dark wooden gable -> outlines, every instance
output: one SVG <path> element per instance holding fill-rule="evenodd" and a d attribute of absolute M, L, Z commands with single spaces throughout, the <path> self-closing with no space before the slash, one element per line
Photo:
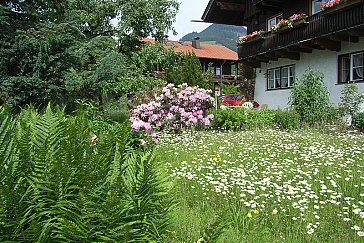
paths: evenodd
<path fill-rule="evenodd" d="M 310 8 L 310 4 L 311 0 L 295 1 L 295 2 L 284 0 L 210 0 L 202 17 L 203 21 L 212 23 L 229 24 L 231 25 L 248 26 L 248 33 L 257 30 L 266 29 L 266 22 L 268 18 L 278 14 L 282 14 L 284 18 L 288 18 L 292 15 L 298 13 L 305 13 L 309 16 Z"/>
<path fill-rule="evenodd" d="M 275 16 L 280 15 L 285 19 L 287 19 L 294 14 L 304 13 L 309 15 L 310 5 L 310 0 L 296 1 L 293 4 L 292 1 L 280 0 L 246 0 L 249 2 L 248 9 L 246 12 L 244 17 L 247 23 L 248 29 L 248 33 L 261 29 L 266 30 L 267 24 L 267 20 Z"/>
<path fill-rule="evenodd" d="M 246 25 L 244 21 L 243 17 L 246 7 L 245 0 L 210 0 L 206 9 L 201 19 L 205 22 L 213 23 L 226 24 L 241 26 Z"/>

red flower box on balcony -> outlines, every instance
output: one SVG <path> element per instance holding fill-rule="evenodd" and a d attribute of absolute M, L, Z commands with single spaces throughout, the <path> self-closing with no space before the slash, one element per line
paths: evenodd
<path fill-rule="evenodd" d="M 327 8 L 318 13 L 320 14 L 318 15 L 325 16 L 329 16 L 337 13 L 354 7 L 360 4 L 363 4 L 364 2 L 364 0 L 347 0 L 347 1 L 341 4 L 336 5 L 332 7 Z"/>

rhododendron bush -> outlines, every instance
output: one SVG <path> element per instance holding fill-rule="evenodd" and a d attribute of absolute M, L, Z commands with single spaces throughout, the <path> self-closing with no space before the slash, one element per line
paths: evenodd
<path fill-rule="evenodd" d="M 197 87 L 191 87 L 184 84 L 176 86 L 173 84 L 169 84 L 161 89 L 155 96 L 155 100 L 151 101 L 148 103 L 139 105 L 135 108 L 131 110 L 131 119 L 133 131 L 143 134 L 144 137 L 141 141 L 142 144 L 149 140 L 153 140 L 158 143 L 155 132 L 163 129 L 176 131 L 178 132 L 184 129 L 199 128 L 210 125 L 211 118 L 213 120 L 213 115 L 207 113 L 207 110 L 215 106 L 214 98 L 211 95 L 211 91 Z"/>

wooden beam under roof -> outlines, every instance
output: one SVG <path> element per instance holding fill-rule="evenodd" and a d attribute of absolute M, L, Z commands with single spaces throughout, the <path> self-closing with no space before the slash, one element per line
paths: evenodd
<path fill-rule="evenodd" d="M 294 60 L 300 60 L 300 53 L 293 52 L 289 52 L 283 49 L 274 51 L 274 52 L 284 58 L 286 58 Z"/>
<path fill-rule="evenodd" d="M 319 45 L 312 42 L 307 42 L 309 41 L 298 44 L 298 46 L 305 48 L 313 49 L 324 50 L 325 50 L 325 48 Z"/>
<path fill-rule="evenodd" d="M 276 9 L 281 7 L 281 4 L 285 1 L 283 0 L 261 0 L 259 1 L 255 1 L 255 2 L 254 6 L 258 7 L 262 9 Z"/>
<path fill-rule="evenodd" d="M 359 40 L 358 36 L 352 36 L 349 34 L 342 33 L 338 34 L 334 34 L 330 36 L 330 39 L 340 41 L 352 42 L 355 43 L 359 42 Z"/>
<path fill-rule="evenodd" d="M 339 41 L 332 40 L 328 39 L 320 38 L 314 40 L 314 43 L 322 46 L 329 50 L 333 51 L 337 51 L 337 52 L 341 51 L 341 42 Z"/>
<path fill-rule="evenodd" d="M 364 30 L 362 29 L 351 29 L 353 30 L 349 30 L 348 33 L 353 36 L 364 37 Z"/>
<path fill-rule="evenodd" d="M 248 58 L 250 59 L 242 60 L 242 63 L 248 66 L 255 68 L 259 68 L 261 67 L 261 63 L 252 58 Z"/>
<path fill-rule="evenodd" d="M 311 48 L 307 48 L 300 46 L 290 46 L 292 47 L 288 47 L 287 50 L 287 51 L 292 52 L 296 52 L 300 53 L 298 52 L 308 53 L 312 53 L 312 49 Z"/>
<path fill-rule="evenodd" d="M 269 59 L 274 61 L 278 61 L 278 57 L 279 58 L 276 54 L 271 52 L 267 52 L 267 53 L 262 54 L 265 55 L 263 56 Z"/>
<path fill-rule="evenodd" d="M 219 1 L 215 3 L 217 4 L 216 5 L 220 7 L 221 10 L 232 11 L 238 12 L 242 12 L 245 11 L 245 4 L 233 3 L 227 2 L 223 2 Z"/>
<path fill-rule="evenodd" d="M 262 55 L 259 55 L 255 57 L 255 61 L 256 60 L 260 62 L 268 63 L 270 60 L 270 58 L 268 58 Z"/>

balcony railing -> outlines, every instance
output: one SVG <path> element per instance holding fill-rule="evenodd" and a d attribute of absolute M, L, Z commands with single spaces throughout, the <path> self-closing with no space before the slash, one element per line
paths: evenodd
<path fill-rule="evenodd" d="M 319 13 L 306 18 L 308 23 L 296 28 L 291 29 L 283 33 L 268 33 L 264 40 L 251 45 L 241 46 L 238 47 L 238 55 L 240 60 L 252 64 L 252 66 L 256 66 L 262 62 L 266 62 L 280 58 L 289 58 L 298 60 L 300 56 L 300 52 L 309 52 L 313 49 L 326 49 L 334 51 L 341 51 L 341 41 L 348 41 L 357 42 L 359 36 L 364 36 L 364 7 L 361 3 L 360 5 L 340 11 L 328 16 L 324 16 Z"/>

